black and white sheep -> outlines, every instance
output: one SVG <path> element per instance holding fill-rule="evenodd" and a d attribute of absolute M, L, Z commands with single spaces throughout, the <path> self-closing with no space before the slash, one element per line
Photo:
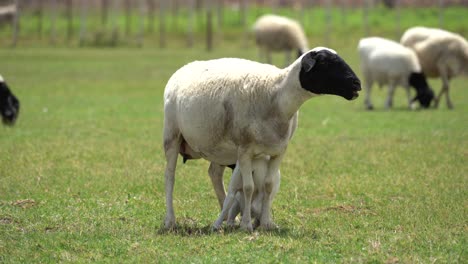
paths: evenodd
<path fill-rule="evenodd" d="M 378 37 L 370 37 L 361 39 L 358 45 L 358 49 L 361 63 L 361 69 L 364 77 L 366 94 L 365 105 L 368 109 L 373 109 L 373 105 L 371 102 L 371 89 L 374 82 L 376 82 L 381 86 L 387 84 L 389 85 L 388 95 L 385 104 L 386 109 L 392 107 L 394 90 L 398 84 L 406 89 L 408 101 L 409 108 L 417 99 L 424 108 L 429 107 L 434 94 L 428 84 L 425 76 L 421 69 L 417 56 L 411 49 L 407 48 L 396 42 L 386 39 Z M 416 90 L 416 96 L 411 100 L 409 86 Z"/>
<path fill-rule="evenodd" d="M 435 99 L 435 107 L 438 107 L 439 101 L 444 93 L 446 96 L 446 104 L 449 109 L 453 109 L 453 104 L 449 96 L 449 83 L 452 78 L 462 74 L 468 74 L 468 41 L 460 35 L 445 30 L 433 28 L 419 27 L 414 27 L 407 30 L 402 36 L 400 43 L 414 50 L 419 60 L 423 72 L 429 77 L 440 77 L 443 83 L 442 88 Z"/>
<path fill-rule="evenodd" d="M 286 51 L 286 62 L 288 65 L 291 61 L 291 51 L 297 51 L 298 57 L 300 57 L 304 52 L 308 51 L 308 42 L 306 36 L 302 27 L 298 21 L 282 16 L 274 15 L 268 14 L 270 15 L 264 15 L 257 19 L 252 28 L 257 46 L 259 47 L 260 55 L 264 54 L 267 62 L 271 64 L 271 52 L 275 51 L 277 52 L 282 51 Z"/>
<path fill-rule="evenodd" d="M 20 106 L 19 100 L 15 96 L 11 91 L 2 76 L 0 76 L 0 113 L 2 117 L 2 122 L 6 125 L 13 125 L 18 117 Z"/>
<path fill-rule="evenodd" d="M 270 213 L 272 199 L 274 175 L 279 172 L 279 167 L 296 124 L 299 107 L 308 99 L 323 94 L 334 94 L 350 100 L 357 98 L 361 88 L 359 79 L 345 61 L 333 51 L 325 48 L 317 48 L 306 53 L 289 66 L 282 70 L 272 65 L 234 58 L 228 58 L 206 61 L 198 61 L 187 64 L 175 72 L 168 81 L 164 94 L 164 118 L 163 141 L 166 160 L 165 179 L 166 205 L 166 216 L 164 224 L 167 229 L 175 226 L 175 215 L 173 205 L 173 192 L 178 154 L 184 152 L 196 157 L 201 157 L 221 167 L 237 163 L 241 174 L 245 205 L 241 223 L 241 228 L 251 231 L 251 201 L 254 188 L 252 174 L 252 160 L 257 157 L 269 156 L 264 187 L 265 192 L 259 226 L 268 229 L 274 226 Z"/>

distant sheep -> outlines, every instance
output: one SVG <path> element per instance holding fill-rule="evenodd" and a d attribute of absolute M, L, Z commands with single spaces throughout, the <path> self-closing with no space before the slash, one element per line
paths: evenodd
<path fill-rule="evenodd" d="M 297 122 L 297 113 L 300 106 L 310 98 L 323 94 L 334 94 L 350 100 L 357 98 L 360 88 L 360 81 L 347 63 L 332 50 L 324 48 L 317 48 L 306 53 L 285 69 L 280 69 L 272 65 L 240 59 L 228 58 L 206 61 L 198 61 L 187 64 L 175 72 L 167 83 L 164 94 L 164 121 L 163 138 L 166 161 L 165 180 L 166 202 L 166 216 L 164 224 L 167 229 L 175 226 L 175 215 L 173 207 L 173 192 L 178 154 L 182 152 L 191 157 L 201 157 L 221 167 L 237 163 L 241 174 L 245 206 L 243 212 L 241 228 L 249 231 L 253 230 L 251 219 L 251 205 L 254 188 L 252 161 L 257 157 L 269 157 L 264 187 L 265 193 L 260 220 L 260 227 L 267 229 L 274 227 L 270 212 L 274 187 L 274 180 L 279 171 L 279 167 Z"/>
<path fill-rule="evenodd" d="M 417 57 L 411 49 L 407 48 L 396 42 L 378 37 L 370 37 L 361 39 L 358 45 L 358 49 L 361 62 L 361 67 L 365 82 L 366 97 L 365 102 L 367 109 L 374 109 L 371 100 L 371 89 L 374 82 L 376 82 L 381 86 L 387 84 L 389 85 L 388 95 L 385 104 L 386 109 L 392 107 L 394 91 L 397 85 L 403 86 L 407 93 L 408 105 L 410 108 L 417 99 L 424 108 L 429 107 L 434 94 L 421 70 Z M 417 94 L 412 100 L 410 97 L 410 86 L 414 87 Z"/>
<path fill-rule="evenodd" d="M 467 40 L 458 34 L 439 29 L 420 27 L 415 27 L 407 30 L 403 35 L 400 41 L 403 45 L 409 47 L 414 50 L 417 55 L 423 71 L 428 77 L 441 77 L 443 84 L 442 88 L 435 100 L 435 106 L 437 108 L 441 97 L 445 92 L 446 98 L 446 104 L 449 109 L 453 109 L 453 104 L 449 96 L 449 84 L 450 80 L 458 75 L 468 73 L 468 44 Z"/>
<path fill-rule="evenodd" d="M 8 125 L 13 125 L 18 117 L 20 106 L 19 100 L 15 96 L 10 90 L 7 84 L 1 75 L 0 78 L 0 112 L 2 119 L 3 124 Z"/>
<path fill-rule="evenodd" d="M 302 26 L 295 20 L 285 17 L 274 15 L 264 15 L 257 19 L 257 20 L 253 26 L 253 32 L 255 36 L 256 43 L 260 51 L 260 56 L 262 53 L 265 55 L 267 63 L 272 63 L 271 52 L 276 51 L 286 51 L 286 64 L 289 64 L 291 60 L 290 56 L 290 52 L 296 50 L 298 57 L 300 56 L 308 50 L 308 42 Z"/>

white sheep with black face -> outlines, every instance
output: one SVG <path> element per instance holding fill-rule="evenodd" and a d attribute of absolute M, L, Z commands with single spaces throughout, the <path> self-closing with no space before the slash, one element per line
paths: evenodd
<path fill-rule="evenodd" d="M 237 163 L 241 174 L 245 206 L 240 227 L 249 231 L 253 229 L 251 221 L 251 205 L 254 188 L 252 161 L 258 157 L 269 156 L 264 183 L 264 194 L 260 223 L 261 227 L 267 229 L 274 227 L 270 212 L 274 186 L 274 180 L 296 124 L 297 113 L 301 105 L 310 98 L 324 94 L 334 94 L 350 100 L 357 98 L 361 88 L 359 79 L 345 61 L 332 50 L 325 48 L 316 48 L 306 53 L 289 66 L 283 69 L 270 65 L 242 59 L 228 58 L 206 61 L 198 61 L 187 64 L 175 72 L 167 83 L 164 94 L 164 122 L 163 137 L 164 149 L 167 163 L 165 173 L 166 209 L 165 228 L 172 228 L 175 224 L 175 215 L 173 205 L 173 192 L 177 160 L 179 153 L 195 157 L 201 157 L 219 166 L 225 166 Z"/>
<path fill-rule="evenodd" d="M 2 122 L 6 125 L 13 125 L 18 117 L 20 106 L 19 100 L 15 96 L 11 91 L 2 76 L 0 74 L 0 113 L 2 117 Z"/>
<path fill-rule="evenodd" d="M 400 41 L 401 44 L 414 50 L 419 60 L 423 72 L 429 77 L 440 77 L 442 81 L 443 85 L 441 90 L 435 99 L 435 107 L 438 107 L 439 101 L 444 93 L 446 96 L 446 104 L 449 109 L 453 109 L 453 104 L 449 96 L 449 83 L 452 78 L 462 74 L 468 75 L 468 43 L 466 39 L 460 35 L 455 33 L 440 29 L 423 27 L 414 27 L 407 30 L 403 35 Z"/>
<path fill-rule="evenodd" d="M 291 51 L 296 51 L 299 57 L 308 50 L 308 42 L 306 36 L 302 27 L 298 21 L 286 17 L 268 14 L 262 16 L 257 19 L 252 28 L 255 38 L 256 43 L 260 50 L 260 54 L 264 53 L 267 63 L 271 63 L 271 53 L 273 52 L 286 51 L 286 63 L 289 64 L 291 60 L 290 55 Z"/>
<path fill-rule="evenodd" d="M 407 48 L 396 42 L 386 39 L 378 37 L 369 37 L 361 39 L 358 45 L 358 49 L 361 63 L 361 69 L 364 77 L 366 94 L 365 103 L 367 109 L 374 109 L 371 100 L 371 90 L 373 83 L 377 82 L 380 86 L 385 85 L 389 86 L 387 98 L 385 104 L 386 109 L 392 107 L 394 90 L 398 85 L 402 86 L 406 89 L 408 100 L 408 106 L 411 107 L 412 103 L 416 101 L 420 102 L 421 106 L 428 108 L 434 96 L 432 89 L 429 86 L 425 76 L 421 69 L 417 56 L 411 49 Z M 416 90 L 416 96 L 411 100 L 409 86 Z"/>

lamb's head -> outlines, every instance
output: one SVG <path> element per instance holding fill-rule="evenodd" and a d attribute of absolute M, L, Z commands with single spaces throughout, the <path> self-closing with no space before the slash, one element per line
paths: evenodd
<path fill-rule="evenodd" d="M 417 100 L 423 108 L 427 108 L 430 106 L 431 102 L 434 98 L 434 93 L 430 86 L 428 84 L 425 76 L 424 73 L 411 73 L 409 78 L 409 82 L 410 86 L 414 87 L 417 93 L 417 95 L 412 99 L 412 103 L 413 102 Z"/>
<path fill-rule="evenodd" d="M 13 125 L 15 122 L 19 112 L 19 103 L 18 99 L 14 96 L 1 76 L 0 77 L 0 115 L 1 113 L 3 123 L 7 125 Z"/>
<path fill-rule="evenodd" d="M 303 88 L 314 94 L 331 94 L 341 96 L 348 100 L 352 100 L 358 98 L 358 93 L 361 89 L 361 83 L 359 79 L 348 64 L 333 50 L 325 48 L 315 48 L 302 56 L 301 61 L 301 67 L 299 75 L 299 80 L 302 88 Z"/>

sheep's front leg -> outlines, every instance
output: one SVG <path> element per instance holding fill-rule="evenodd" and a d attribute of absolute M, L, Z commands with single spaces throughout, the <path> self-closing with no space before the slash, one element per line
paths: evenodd
<path fill-rule="evenodd" d="M 373 109 L 373 105 L 371 101 L 371 90 L 373 83 L 370 79 L 370 77 L 366 77 L 365 86 L 366 95 L 365 100 L 365 105 L 367 110 L 371 110 Z"/>
<path fill-rule="evenodd" d="M 272 202 L 275 196 L 279 189 L 280 181 L 280 175 L 279 166 L 281 162 L 283 155 L 281 155 L 271 159 L 269 163 L 268 172 L 265 178 L 265 184 L 264 188 L 265 194 L 263 198 L 263 202 L 262 211 L 260 219 L 260 228 L 262 229 L 269 230 L 277 228 L 276 224 L 272 221 L 271 212 L 271 208 Z"/>
<path fill-rule="evenodd" d="M 240 225 L 241 228 L 252 233 L 253 229 L 251 218 L 251 209 L 252 197 L 254 189 L 254 184 L 252 172 L 252 156 L 247 152 L 238 151 L 241 153 L 238 156 L 240 170 L 242 177 L 242 187 L 244 195 L 244 205 L 242 219 Z"/>
<path fill-rule="evenodd" d="M 210 165 L 208 172 L 213 186 L 221 209 L 222 211 L 224 201 L 226 197 L 223 180 L 223 175 L 225 167 L 214 163 L 212 162 Z"/>
<path fill-rule="evenodd" d="M 395 87 L 395 84 L 391 83 L 390 85 L 389 83 L 389 88 L 387 98 L 385 103 L 385 107 L 386 109 L 390 109 L 393 105 L 393 99 Z"/>

